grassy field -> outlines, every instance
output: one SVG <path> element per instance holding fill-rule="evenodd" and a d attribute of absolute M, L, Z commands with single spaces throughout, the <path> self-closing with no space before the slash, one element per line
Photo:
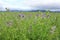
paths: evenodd
<path fill-rule="evenodd" d="M 56 13 L 46 12 L 0 12 L 0 40 L 60 40 L 60 13 Z"/>

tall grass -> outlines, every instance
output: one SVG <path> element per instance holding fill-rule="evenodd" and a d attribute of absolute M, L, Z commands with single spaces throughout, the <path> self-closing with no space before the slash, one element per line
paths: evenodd
<path fill-rule="evenodd" d="M 59 32 L 60 28 L 60 21 L 59 23 L 60 19 L 60 14 L 56 13 L 46 12 L 42 13 L 44 12 L 0 12 L 0 40 L 60 40 L 60 30 Z"/>

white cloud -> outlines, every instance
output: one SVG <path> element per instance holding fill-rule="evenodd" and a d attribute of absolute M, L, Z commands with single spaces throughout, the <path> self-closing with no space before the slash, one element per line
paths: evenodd
<path fill-rule="evenodd" d="M 3 7 L 14 8 L 27 9 L 31 9 L 37 6 L 42 6 L 54 4 L 54 5 L 57 4 L 57 5 L 60 4 L 60 0 L 0 0 L 0 5 L 3 5 Z"/>
<path fill-rule="evenodd" d="M 8 2 L 14 1 L 18 1 L 16 0 L 4 0 L 6 1 L 10 1 Z"/>
<path fill-rule="evenodd" d="M 23 3 L 30 6 L 35 6 L 40 5 L 44 5 L 55 4 L 53 3 L 57 4 L 55 3 L 59 4 L 58 3 L 60 4 L 60 0 L 26 0 L 28 1 L 24 1 Z"/>

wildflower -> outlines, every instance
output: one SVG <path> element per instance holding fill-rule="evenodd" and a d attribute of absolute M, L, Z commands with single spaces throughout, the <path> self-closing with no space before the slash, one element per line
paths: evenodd
<path fill-rule="evenodd" d="M 44 14 L 40 17 L 45 18 L 46 16 L 46 14 Z"/>
<path fill-rule="evenodd" d="M 49 13 L 46 17 L 47 18 L 51 17 L 50 16 Z"/>
<path fill-rule="evenodd" d="M 19 14 L 19 16 L 21 19 L 22 20 L 26 19 L 26 18 L 24 14 Z"/>
<path fill-rule="evenodd" d="M 12 26 L 12 21 L 8 21 L 7 24 L 7 26 Z"/>
<path fill-rule="evenodd" d="M 41 14 L 36 14 L 37 17 L 41 16 L 39 15 Z"/>
<path fill-rule="evenodd" d="M 40 15 L 41 14 L 36 14 L 35 19 L 37 19 Z"/>
<path fill-rule="evenodd" d="M 50 32 L 53 33 L 54 33 L 54 32 L 56 28 L 56 26 L 54 26 L 52 27 Z"/>
<path fill-rule="evenodd" d="M 19 17 L 24 18 L 26 16 L 23 14 L 19 14 Z"/>

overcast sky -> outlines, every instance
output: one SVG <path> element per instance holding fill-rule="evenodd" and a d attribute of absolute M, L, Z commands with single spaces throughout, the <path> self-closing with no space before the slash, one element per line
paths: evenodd
<path fill-rule="evenodd" d="M 0 7 L 6 8 L 4 7 L 10 8 L 21 9 L 25 9 L 23 10 L 30 9 L 28 10 L 33 9 L 40 9 L 41 7 L 41 9 L 45 8 L 43 9 L 48 8 L 60 8 L 60 0 L 0 0 Z"/>

